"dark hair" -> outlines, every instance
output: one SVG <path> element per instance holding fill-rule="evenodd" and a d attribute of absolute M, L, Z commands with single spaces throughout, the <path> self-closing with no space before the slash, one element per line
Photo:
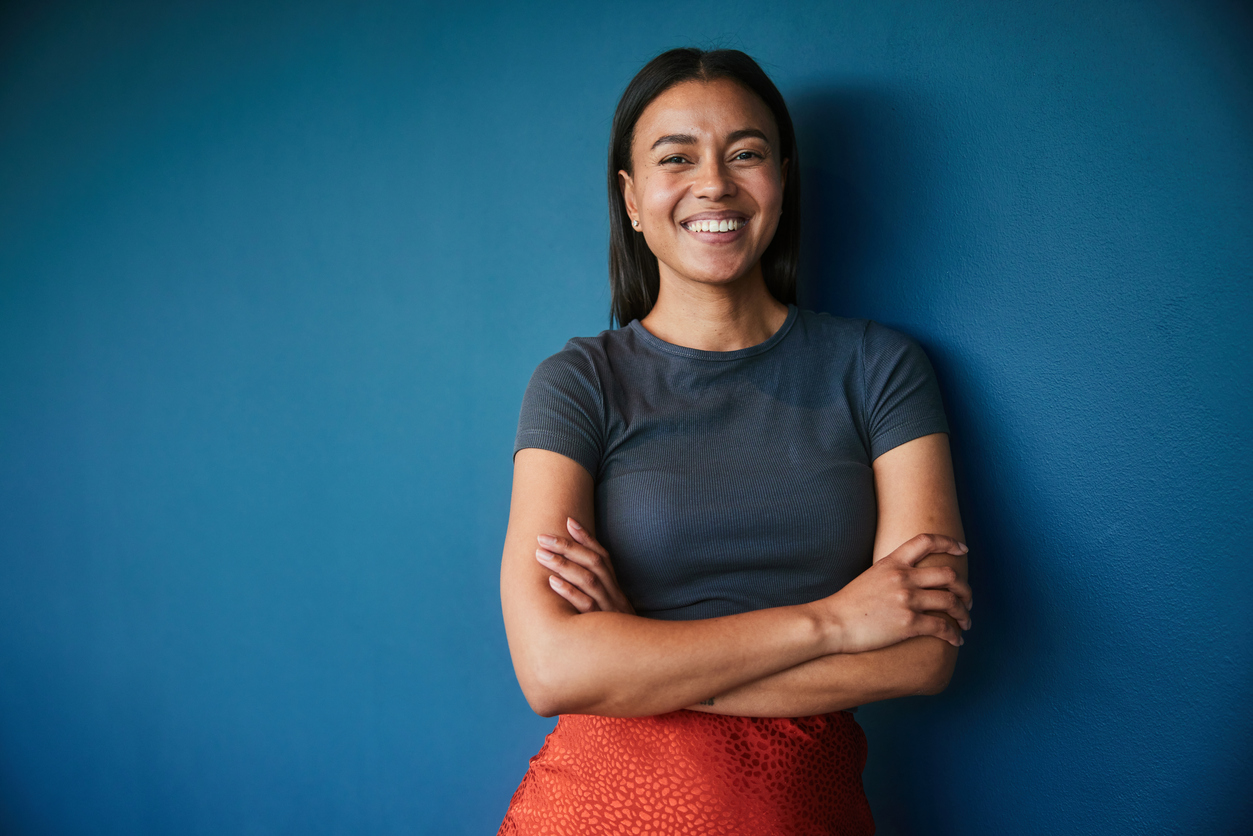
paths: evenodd
<path fill-rule="evenodd" d="M 752 58 L 739 50 L 724 49 L 705 51 L 689 47 L 666 51 L 647 63 L 634 77 L 622 95 L 615 112 L 611 132 L 608 179 L 610 227 L 609 261 L 611 294 L 611 322 L 621 326 L 646 316 L 655 304 L 659 290 L 659 264 L 641 234 L 635 233 L 625 209 L 618 179 L 618 170 L 633 173 L 631 150 L 636 123 L 647 106 L 662 93 L 680 83 L 691 80 L 731 79 L 757 95 L 772 112 L 779 133 L 781 157 L 787 160 L 786 180 L 782 202 L 782 213 L 775 235 L 760 260 L 766 287 L 773 297 L 784 304 L 795 303 L 800 241 L 799 218 L 799 165 L 794 129 L 785 102 L 774 84 Z"/>

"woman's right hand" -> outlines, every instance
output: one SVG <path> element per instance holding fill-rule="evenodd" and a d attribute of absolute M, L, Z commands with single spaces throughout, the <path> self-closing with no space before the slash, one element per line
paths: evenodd
<path fill-rule="evenodd" d="M 566 520 L 571 540 L 544 534 L 538 538 L 541 546 L 536 552 L 536 559 L 550 571 L 549 584 L 553 590 L 582 613 L 595 611 L 616 612 L 635 615 L 633 607 L 619 586 L 609 553 L 583 526 L 571 517 Z"/>
<path fill-rule="evenodd" d="M 947 536 L 920 533 L 874 564 L 838 592 L 819 602 L 828 618 L 838 625 L 838 653 L 854 653 L 878 649 L 918 636 L 936 636 L 958 647 L 964 642 L 954 622 L 963 630 L 970 629 L 971 590 L 954 569 L 946 566 L 920 567 L 915 565 L 929 554 L 940 553 L 963 555 L 968 551 L 966 546 Z M 953 621 L 936 614 L 946 613 Z"/>

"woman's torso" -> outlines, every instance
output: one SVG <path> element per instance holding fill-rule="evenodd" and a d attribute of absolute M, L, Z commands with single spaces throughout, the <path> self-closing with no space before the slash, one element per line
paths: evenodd
<path fill-rule="evenodd" d="M 784 325 L 767 342 L 735 352 L 708 352 L 671 345 L 653 336 L 636 321 L 626 328 L 569 341 L 564 351 L 541 364 L 524 403 L 518 446 L 546 446 L 580 460 L 595 477 L 596 534 L 609 551 L 624 592 L 641 615 L 670 620 L 704 618 L 811 601 L 835 593 L 870 565 L 877 516 L 872 458 L 905 433 L 947 431 L 937 387 L 924 354 L 910 338 L 873 323 L 790 309 Z M 569 437 L 565 443 L 549 445 L 558 433 Z"/>
<path fill-rule="evenodd" d="M 641 616 L 664 619 L 696 619 L 811 601 L 834 593 L 870 565 L 877 519 L 872 462 L 878 454 L 920 435 L 948 431 L 938 389 L 926 355 L 912 338 L 873 323 L 818 314 L 791 307 L 785 324 L 767 342 L 736 352 L 705 352 L 664 343 L 638 324 L 570 342 L 536 369 L 524 399 L 515 449 L 540 446 L 581 462 L 594 477 L 597 536 L 608 549 L 623 590 Z M 743 821 L 745 815 L 773 825 L 739 832 L 869 833 L 873 828 L 859 781 L 865 741 L 850 713 L 808 718 L 743 718 L 680 711 L 648 718 L 562 717 L 514 797 L 502 833 L 550 833 L 556 821 L 568 832 L 616 832 L 613 815 L 625 815 L 640 832 L 732 832 L 736 829 L 687 825 L 678 830 L 655 827 L 657 814 L 676 815 L 672 803 L 704 821 Z"/>

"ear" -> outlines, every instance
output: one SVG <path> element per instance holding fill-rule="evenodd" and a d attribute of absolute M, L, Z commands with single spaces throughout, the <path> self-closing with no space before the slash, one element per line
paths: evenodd
<path fill-rule="evenodd" d="M 629 219 L 633 219 L 638 218 L 636 201 L 634 193 L 633 177 L 624 170 L 619 170 L 618 175 L 618 179 L 621 192 Z"/>

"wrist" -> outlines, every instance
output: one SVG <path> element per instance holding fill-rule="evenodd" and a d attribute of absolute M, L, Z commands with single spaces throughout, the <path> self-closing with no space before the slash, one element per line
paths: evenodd
<path fill-rule="evenodd" d="M 845 632 L 843 623 L 835 607 L 831 605 L 830 599 L 824 599 L 805 606 L 812 622 L 817 644 L 822 655 L 829 655 L 843 652 L 843 648 Z"/>

